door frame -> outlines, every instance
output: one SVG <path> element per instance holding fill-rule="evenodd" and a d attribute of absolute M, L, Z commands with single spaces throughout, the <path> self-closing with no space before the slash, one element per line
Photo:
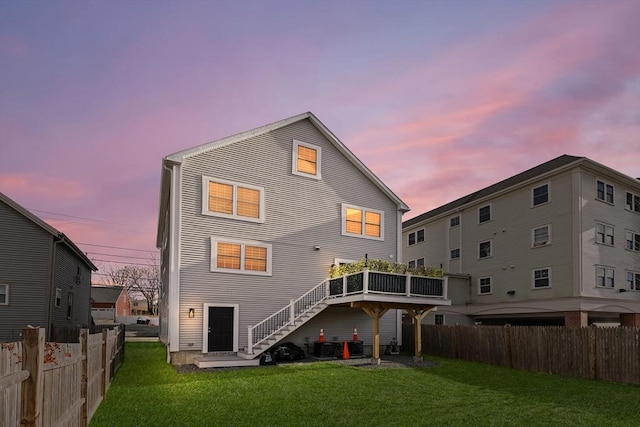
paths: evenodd
<path fill-rule="evenodd" d="M 203 340 L 202 353 L 204 354 L 208 353 L 208 337 L 209 315 L 209 308 L 214 307 L 231 307 L 234 309 L 233 318 L 233 352 L 236 353 L 239 351 L 239 304 L 208 303 L 203 303 L 203 317 L 202 334 Z"/>

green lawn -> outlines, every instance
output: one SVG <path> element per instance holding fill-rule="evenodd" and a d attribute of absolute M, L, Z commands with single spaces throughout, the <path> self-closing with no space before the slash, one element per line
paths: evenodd
<path fill-rule="evenodd" d="M 165 362 L 165 351 L 159 343 L 127 343 L 125 361 L 108 390 L 107 397 L 92 419 L 90 426 L 282 426 L 346 425 L 351 426 L 413 426 L 426 425 L 465 426 L 511 425 L 524 426 L 640 426 L 640 387 L 530 373 L 503 368 L 438 358 L 428 358 L 441 364 L 435 368 L 417 368 L 365 369 L 330 363 L 312 363 L 250 368 L 232 371 L 180 374 Z"/>

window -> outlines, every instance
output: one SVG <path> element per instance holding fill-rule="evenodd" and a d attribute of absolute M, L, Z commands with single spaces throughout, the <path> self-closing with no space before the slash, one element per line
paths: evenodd
<path fill-rule="evenodd" d="M 408 238 L 408 245 L 413 245 L 424 241 L 424 229 L 422 229 L 415 232 L 409 233 Z"/>
<path fill-rule="evenodd" d="M 444 314 L 435 314 L 434 319 L 434 324 L 437 325 L 443 325 L 445 324 L 444 319 Z"/>
<path fill-rule="evenodd" d="M 9 303 L 9 285 L 7 284 L 0 284 L 0 305 L 8 305 Z"/>
<path fill-rule="evenodd" d="M 491 205 L 487 205 L 478 209 L 478 222 L 481 223 L 487 222 L 491 220 Z"/>
<path fill-rule="evenodd" d="M 614 288 L 615 286 L 614 269 L 610 267 L 604 266 L 596 266 L 596 286 L 603 287 Z"/>
<path fill-rule="evenodd" d="M 613 204 L 614 202 L 614 187 L 611 185 L 597 179 L 596 184 L 596 199 L 603 201 Z"/>
<path fill-rule="evenodd" d="M 316 179 L 321 179 L 321 147 L 295 140 L 293 140 L 292 169 L 292 173 L 296 175 L 308 177 Z"/>
<path fill-rule="evenodd" d="M 640 290 L 640 272 L 628 271 L 626 273 L 626 289 L 631 290 Z"/>
<path fill-rule="evenodd" d="M 596 223 L 596 243 L 598 243 L 613 246 L 614 244 L 614 230 L 613 226 L 601 223 Z"/>
<path fill-rule="evenodd" d="M 532 190 L 533 204 L 534 207 L 549 202 L 549 186 L 550 185 L 547 184 L 537 187 Z"/>
<path fill-rule="evenodd" d="M 415 260 L 413 260 L 408 262 L 408 268 L 412 268 L 412 269 L 416 267 L 416 263 Z"/>
<path fill-rule="evenodd" d="M 425 263 L 425 259 L 423 258 L 418 258 L 416 262 L 416 266 L 417 268 L 424 267 Z"/>
<path fill-rule="evenodd" d="M 478 279 L 478 293 L 481 295 L 487 294 L 491 294 L 492 292 L 492 278 L 490 277 L 482 277 Z"/>
<path fill-rule="evenodd" d="M 460 222 L 460 216 L 457 216 L 450 218 L 450 227 L 452 228 L 458 226 L 459 226 Z"/>
<path fill-rule="evenodd" d="M 625 204 L 625 208 L 632 211 L 639 213 L 640 213 L 640 196 L 629 192 L 626 192 Z"/>
<path fill-rule="evenodd" d="M 480 242 L 479 245 L 479 259 L 491 257 L 492 254 L 491 249 L 491 242 L 490 240 L 488 241 Z"/>
<path fill-rule="evenodd" d="M 264 188 L 203 176 L 202 181 L 203 194 L 202 197 L 202 213 L 206 215 L 255 222 L 264 222 Z"/>
<path fill-rule="evenodd" d="M 270 276 L 272 265 L 272 245 L 253 241 L 244 241 L 212 237 L 211 240 L 211 271 L 218 272 L 224 272 L 242 274 L 261 275 Z"/>
<path fill-rule="evenodd" d="M 551 272 L 550 268 L 541 268 L 532 270 L 532 285 L 534 289 L 541 288 L 547 288 L 551 287 Z"/>
<path fill-rule="evenodd" d="M 73 294 L 71 293 L 68 294 L 67 314 L 67 318 L 70 319 L 72 318 L 73 314 Z"/>
<path fill-rule="evenodd" d="M 539 247 L 547 245 L 551 243 L 551 225 L 545 225 L 532 229 L 532 247 Z"/>
<path fill-rule="evenodd" d="M 61 307 L 62 294 L 62 290 L 60 288 L 56 288 L 55 291 L 55 307 Z"/>
<path fill-rule="evenodd" d="M 460 249 L 458 248 L 454 249 L 453 248 L 450 252 L 450 259 L 452 260 L 461 258 L 460 257 Z"/>
<path fill-rule="evenodd" d="M 634 232 L 626 229 L 625 234 L 625 247 L 627 250 L 636 251 L 636 252 L 640 251 L 640 234 Z"/>
<path fill-rule="evenodd" d="M 342 235 L 349 236 L 354 236 L 378 240 L 384 240 L 384 213 L 381 211 L 343 204 L 342 207 Z"/>

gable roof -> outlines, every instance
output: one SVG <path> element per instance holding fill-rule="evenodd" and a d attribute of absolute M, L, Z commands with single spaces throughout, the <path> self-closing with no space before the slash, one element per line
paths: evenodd
<path fill-rule="evenodd" d="M 98 286 L 92 285 L 91 290 L 91 298 L 94 303 L 116 303 L 122 292 L 124 288 L 120 286 Z"/>
<path fill-rule="evenodd" d="M 304 120 L 308 120 L 361 172 L 398 206 L 398 210 L 404 213 L 411 209 L 369 169 L 314 115 L 310 111 L 263 126 L 211 142 L 177 152 L 163 158 L 163 166 L 161 184 L 159 220 L 157 243 L 161 242 L 161 230 L 163 226 L 164 211 L 168 202 L 168 189 L 164 188 L 169 184 L 170 169 L 171 164 L 180 164 L 185 160 L 191 157 L 273 131 Z"/>
<path fill-rule="evenodd" d="M 58 238 L 70 249 L 93 271 L 97 271 L 98 269 L 86 255 L 63 233 L 59 231 L 8 197 L 4 193 L 0 192 L 0 200 L 20 214 L 50 234 L 54 237 Z"/>
<path fill-rule="evenodd" d="M 410 226 L 471 203 L 527 181 L 554 170 L 576 163 L 581 162 L 588 159 L 584 157 L 579 157 L 567 155 L 563 155 L 532 168 L 497 183 L 472 193 L 446 204 L 408 220 L 403 223 L 403 228 Z"/>

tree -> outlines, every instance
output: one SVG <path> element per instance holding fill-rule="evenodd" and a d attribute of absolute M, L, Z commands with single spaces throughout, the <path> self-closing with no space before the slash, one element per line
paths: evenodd
<path fill-rule="evenodd" d="M 150 313 L 154 315 L 158 315 L 158 302 L 161 284 L 159 267 L 156 259 L 153 258 L 148 266 L 128 265 L 124 267 L 108 269 L 106 274 L 108 275 L 111 284 L 124 287 L 128 295 L 131 300 L 141 297 L 145 299 Z"/>

